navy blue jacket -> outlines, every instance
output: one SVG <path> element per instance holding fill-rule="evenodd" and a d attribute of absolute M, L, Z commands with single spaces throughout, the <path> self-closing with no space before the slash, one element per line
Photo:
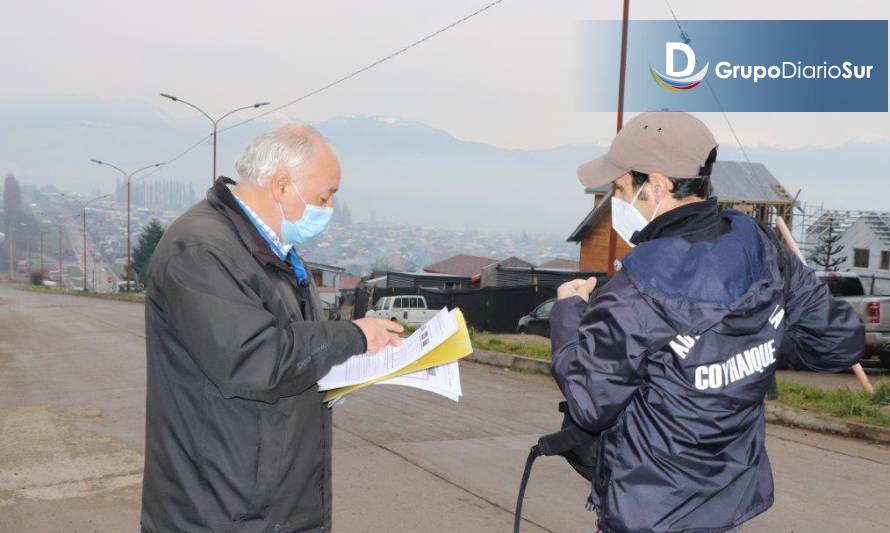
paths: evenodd
<path fill-rule="evenodd" d="M 778 358 L 784 355 L 816 371 L 841 371 L 859 361 L 864 349 L 864 324 L 847 303 L 836 301 L 808 267 L 776 245 L 752 218 L 734 211 L 717 212 L 715 199 L 682 207 L 659 217 L 661 227 L 632 250 L 617 273 L 587 302 L 576 296 L 556 303 L 551 316 L 554 377 L 566 398 L 573 421 L 590 432 L 602 432 L 594 494 L 599 526 L 603 531 L 664 532 L 720 532 L 736 526 L 769 508 L 773 502 L 773 480 L 765 446 L 764 398 Z M 780 270 L 779 254 L 787 254 L 784 269 Z"/>

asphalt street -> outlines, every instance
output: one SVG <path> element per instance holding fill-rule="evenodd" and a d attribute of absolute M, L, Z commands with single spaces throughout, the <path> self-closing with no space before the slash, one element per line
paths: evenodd
<path fill-rule="evenodd" d="M 143 310 L 140 304 L 23 291 L 0 282 L 0 532 L 109 532 L 138 531 L 145 393 Z M 334 530 L 342 532 L 444 533 L 510 531 L 515 494 L 528 448 L 540 434 L 558 429 L 560 417 L 555 408 L 560 395 L 548 376 L 522 374 L 471 363 L 461 363 L 464 398 L 458 404 L 431 394 L 394 386 L 374 386 L 359 392 L 335 409 L 334 498 Z M 885 506 L 890 489 L 890 448 L 769 425 L 768 447 L 778 487 L 775 507 L 747 524 L 744 532 L 877 532 L 890 530 L 890 510 Z M 594 517 L 584 509 L 587 484 L 559 459 L 542 458 L 535 467 L 527 494 L 525 532 L 593 532 Z"/>

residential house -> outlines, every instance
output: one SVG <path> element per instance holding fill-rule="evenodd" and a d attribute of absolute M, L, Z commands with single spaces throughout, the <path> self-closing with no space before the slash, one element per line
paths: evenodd
<path fill-rule="evenodd" d="M 473 277 L 456 275 L 425 272 L 388 272 L 386 275 L 386 288 L 411 288 L 409 289 L 432 288 L 447 289 L 468 288 L 473 286 Z"/>
<path fill-rule="evenodd" d="M 502 260 L 493 262 L 483 267 L 481 272 L 478 276 L 474 276 L 474 283 L 479 283 L 480 287 L 493 286 L 498 286 L 502 277 L 500 274 L 504 269 L 511 268 L 527 269 L 534 268 L 533 264 L 517 257 L 510 257 Z"/>
<path fill-rule="evenodd" d="M 824 211 L 806 229 L 804 242 L 802 247 L 806 255 L 810 255 L 833 223 L 834 230 L 840 234 L 840 238 L 833 246 L 844 246 L 837 256 L 846 258 L 837 268 L 841 271 L 858 272 L 869 294 L 890 294 L 890 212 L 854 211 Z M 818 268 L 811 261 L 811 266 Z"/>
<path fill-rule="evenodd" d="M 423 268 L 424 272 L 466 277 L 473 277 L 481 275 L 482 269 L 487 266 L 497 262 L 497 259 L 463 254 L 459 254 L 437 262 Z"/>
<path fill-rule="evenodd" d="M 305 260 L 305 264 L 309 271 L 317 287 L 322 304 L 323 311 L 328 317 L 331 316 L 331 312 L 339 307 L 341 295 L 340 279 L 345 271 L 343 268 Z"/>
<path fill-rule="evenodd" d="M 578 271 L 580 267 L 579 261 L 574 259 L 562 258 L 555 258 L 539 265 L 538 268 L 543 269 L 551 269 L 571 271 Z"/>

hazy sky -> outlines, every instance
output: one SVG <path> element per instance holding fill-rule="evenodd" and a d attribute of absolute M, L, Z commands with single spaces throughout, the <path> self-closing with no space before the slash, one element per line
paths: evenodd
<path fill-rule="evenodd" d="M 485 4 L 489 0 L 375 0 L 279 1 L 249 2 L 229 0 L 128 2 L 92 0 L 64 1 L 3 1 L 0 22 L 0 98 L 39 94 L 71 94 L 142 100 L 158 105 L 179 118 L 195 114 L 184 106 L 159 99 L 161 90 L 191 100 L 214 114 L 261 99 L 280 104 L 383 56 Z M 546 147 L 569 143 L 604 142 L 612 138 L 614 115 L 573 111 L 574 27 L 578 20 L 620 18 L 621 0 L 505 0 L 502 4 L 398 58 L 324 94 L 287 109 L 286 115 L 313 121 L 344 114 L 389 115 L 418 120 L 446 130 L 461 138 L 507 147 Z M 836 145 L 852 140 L 890 139 L 889 114 L 734 114 L 730 117 L 746 145 Z M 830 2 L 806 0 L 752 0 L 738 1 L 672 0 L 672 4 L 680 19 L 805 18 L 890 18 L 890 3 L 885 0 Z M 662 19 L 671 16 L 663 0 L 632 0 L 631 17 L 639 19 Z M 702 114 L 723 144 L 732 140 L 720 114 Z"/>

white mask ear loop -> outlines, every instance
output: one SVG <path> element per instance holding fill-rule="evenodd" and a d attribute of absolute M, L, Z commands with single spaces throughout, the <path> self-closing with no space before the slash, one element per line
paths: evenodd
<path fill-rule="evenodd" d="M 632 207 L 637 200 L 646 184 L 645 182 L 638 190 L 637 192 L 630 203 Z"/>
<path fill-rule="evenodd" d="M 304 204 L 304 206 L 308 206 L 309 204 L 305 201 L 300 192 L 299 189 L 298 184 L 291 180 L 291 184 L 294 185 L 295 191 L 300 199 Z"/>
<path fill-rule="evenodd" d="M 655 208 L 651 218 L 649 220 L 650 222 L 655 219 L 657 215 L 664 198 L 662 198 L 662 199 L 658 201 Z"/>

